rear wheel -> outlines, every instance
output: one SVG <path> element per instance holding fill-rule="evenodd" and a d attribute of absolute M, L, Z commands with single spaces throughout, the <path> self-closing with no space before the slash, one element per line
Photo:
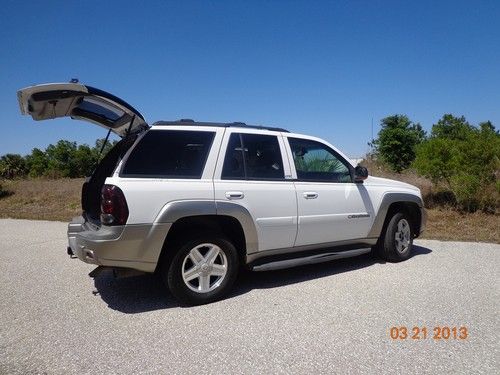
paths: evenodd
<path fill-rule="evenodd" d="M 171 292 L 179 301 L 191 305 L 197 305 L 215 301 L 223 297 L 231 288 L 237 276 L 239 264 L 237 251 L 230 241 L 219 235 L 203 235 L 194 240 L 188 241 L 178 247 L 176 253 L 168 267 L 167 271 L 163 270 L 163 277 Z"/>
<path fill-rule="evenodd" d="M 404 212 L 397 212 L 390 219 L 377 245 L 378 254 L 385 260 L 392 262 L 397 262 L 405 260 L 409 258 L 412 250 L 414 233 L 409 216 Z"/>

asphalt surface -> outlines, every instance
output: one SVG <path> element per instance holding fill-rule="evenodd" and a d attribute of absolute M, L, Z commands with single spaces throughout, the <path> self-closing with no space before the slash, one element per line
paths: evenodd
<path fill-rule="evenodd" d="M 0 220 L 0 374 L 33 373 L 121 373 L 211 373 L 215 374 L 334 373 L 500 373 L 499 357 L 500 245 L 417 240 L 414 256 L 406 262 L 395 264 L 381 263 L 368 256 L 287 270 L 245 274 L 240 279 L 233 294 L 224 301 L 197 307 L 179 307 L 156 277 L 150 275 L 115 280 L 108 272 L 93 280 L 87 275 L 94 267 L 66 257 L 66 223 L 14 220 Z M 429 332 L 427 339 L 392 340 L 389 335 L 391 326 L 426 326 Z M 433 340 L 433 326 L 467 326 L 468 339 Z"/>

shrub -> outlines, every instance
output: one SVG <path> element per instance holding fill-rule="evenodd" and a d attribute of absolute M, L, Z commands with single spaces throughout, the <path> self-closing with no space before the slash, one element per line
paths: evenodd
<path fill-rule="evenodd" d="M 375 148 L 375 153 L 380 156 L 383 162 L 387 163 L 392 170 L 399 173 L 410 166 L 415 158 L 415 147 L 425 139 L 425 133 L 419 123 L 413 123 L 406 115 L 392 115 L 381 120 L 381 129 L 376 140 L 370 144 Z"/>
<path fill-rule="evenodd" d="M 0 159 L 0 174 L 2 177 L 11 179 L 21 177 L 27 174 L 27 168 L 25 160 L 21 155 L 15 154 L 5 154 Z"/>
<path fill-rule="evenodd" d="M 435 185 L 442 186 L 453 193 L 459 208 L 473 212 L 480 208 L 484 211 L 495 212 L 499 206 L 500 136 L 490 122 L 480 124 L 479 128 L 472 127 L 462 118 L 453 118 L 446 114 L 433 128 L 430 138 L 416 148 L 416 158 L 413 164 L 418 173 L 431 179 Z"/>

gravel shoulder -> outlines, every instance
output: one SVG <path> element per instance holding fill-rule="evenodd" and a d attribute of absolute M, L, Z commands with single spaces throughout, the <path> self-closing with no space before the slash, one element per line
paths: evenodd
<path fill-rule="evenodd" d="M 455 373 L 498 373 L 500 366 L 499 334 L 500 268 L 500 244 L 445 242 L 417 239 L 415 255 L 406 262 L 396 264 L 382 263 L 367 256 L 287 270 L 243 274 L 230 298 L 210 305 L 186 308 L 178 306 L 156 277 L 149 275 L 116 280 L 107 272 L 92 280 L 88 274 L 94 267 L 65 256 L 67 224 L 58 222 L 0 219 L 0 374 L 43 373 L 55 374 L 114 373 L 270 373 L 415 373 L 432 372 Z M 431 333 L 434 326 L 467 326 L 469 333 L 467 340 L 392 340 L 388 332 L 392 326 L 426 326 Z"/>

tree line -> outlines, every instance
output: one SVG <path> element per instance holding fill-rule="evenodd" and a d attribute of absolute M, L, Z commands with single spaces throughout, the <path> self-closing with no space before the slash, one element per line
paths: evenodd
<path fill-rule="evenodd" d="M 0 176 L 9 179 L 24 177 L 29 176 L 29 177 L 68 178 L 85 177 L 91 175 L 98 162 L 99 155 L 103 156 L 112 148 L 117 141 L 108 141 L 102 150 L 105 139 L 98 139 L 93 147 L 86 144 L 77 145 L 77 143 L 65 140 L 60 140 L 55 144 L 51 144 L 44 150 L 35 147 L 30 154 L 23 156 L 16 154 L 6 154 L 0 157 Z"/>
<path fill-rule="evenodd" d="M 457 117 L 450 114 L 446 114 L 433 125 L 429 135 L 424 131 L 420 124 L 412 121 L 405 115 L 392 115 L 381 120 L 381 128 L 376 139 L 369 144 L 373 147 L 373 156 L 385 164 L 392 170 L 398 173 L 411 169 L 420 175 L 430 179 L 436 188 L 451 193 L 453 203 L 463 210 L 474 211 L 480 209 L 484 211 L 496 212 L 500 206 L 500 135 L 493 124 L 489 121 L 482 122 L 475 126 L 469 123 L 464 116 Z"/>
<path fill-rule="evenodd" d="M 470 211 L 480 210 L 496 212 L 500 206 L 500 135 L 493 124 L 489 121 L 482 122 L 475 126 L 469 123 L 463 116 L 457 117 L 451 114 L 445 114 L 433 125 L 429 135 L 425 132 L 420 124 L 411 120 L 405 115 L 397 114 L 383 118 L 380 122 L 381 128 L 376 138 L 370 144 L 373 150 L 371 156 L 397 173 L 411 170 L 431 180 L 436 188 L 450 193 L 457 207 Z M 24 177 L 72 178 L 90 176 L 97 163 L 105 139 L 98 139 L 93 147 L 64 140 L 51 144 L 44 150 L 34 148 L 29 155 L 7 154 L 0 157 L 0 176 L 9 179 Z M 106 143 L 101 156 L 105 154 L 117 141 Z"/>

